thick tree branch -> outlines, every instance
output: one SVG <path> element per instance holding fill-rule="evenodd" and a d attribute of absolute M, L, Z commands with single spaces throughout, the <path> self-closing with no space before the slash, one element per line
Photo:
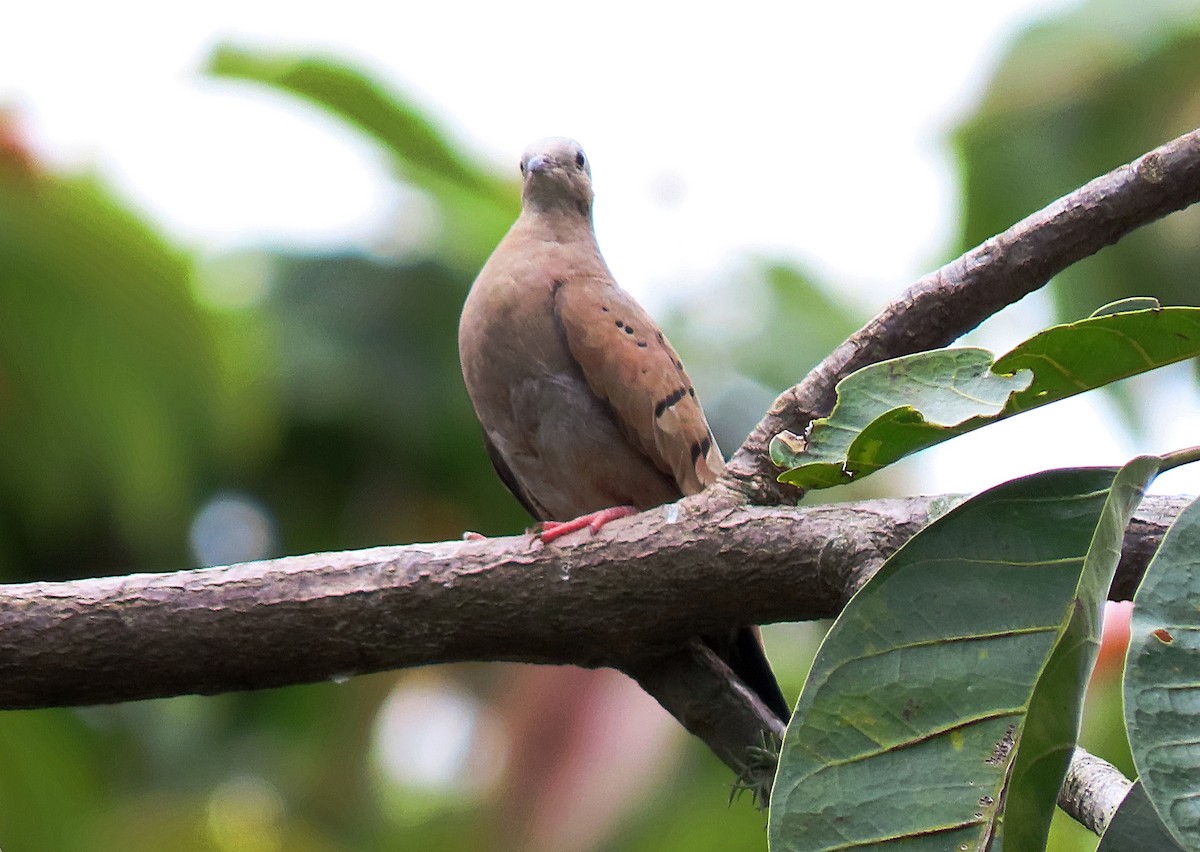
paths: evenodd
<path fill-rule="evenodd" d="M 914 498 L 798 508 L 741 507 L 710 510 L 694 499 L 612 523 L 593 539 L 584 534 L 560 547 L 534 545 L 529 537 L 386 547 L 343 553 L 307 555 L 218 568 L 61 582 L 0 586 L 0 709 L 113 702 L 190 693 L 206 694 L 324 680 L 342 675 L 465 660 L 511 660 L 619 668 L 633 675 L 694 733 L 737 769 L 748 747 L 779 728 L 758 701 L 689 638 L 745 624 L 833 617 L 884 559 L 927 522 L 931 505 L 945 509 L 945 498 Z M 1139 512 L 1119 574 L 1123 587 L 1144 569 L 1146 555 L 1187 499 L 1150 497 Z"/>
<path fill-rule="evenodd" d="M 834 614 L 867 573 L 922 525 L 926 515 L 920 502 L 881 501 L 861 506 L 781 510 L 746 507 L 707 514 L 669 505 L 608 525 L 594 538 L 583 532 L 546 547 L 526 536 L 375 548 L 343 553 L 305 555 L 218 568 L 71 581 L 0 586 L 0 708 L 87 704 L 196 692 L 207 693 L 328 679 L 336 675 L 467 660 L 500 660 L 606 666 L 670 653 L 700 633 L 713 633 L 752 621 L 819 618 Z"/>
<path fill-rule="evenodd" d="M 993 314 L 1045 285 L 1053 275 L 1148 223 L 1200 201 L 1200 129 L 1172 141 L 1074 191 L 918 281 L 836 349 L 796 386 L 781 394 L 731 461 L 723 485 L 759 505 L 794 502 L 799 492 L 779 482 L 766 450 L 771 437 L 786 429 L 801 434 L 813 419 L 826 415 L 832 408 L 836 383 L 854 370 L 879 361 L 947 345 Z"/>
<path fill-rule="evenodd" d="M 1058 805 L 1063 811 L 1097 835 L 1101 836 L 1132 786 L 1132 782 L 1110 763 L 1077 747 L 1073 753 L 1069 767 L 1058 797 Z"/>

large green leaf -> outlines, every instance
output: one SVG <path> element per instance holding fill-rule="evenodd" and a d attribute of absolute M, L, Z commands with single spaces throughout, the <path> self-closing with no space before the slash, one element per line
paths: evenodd
<path fill-rule="evenodd" d="M 1002 484 L 960 505 L 911 539 L 848 604 L 823 643 L 784 741 L 771 802 L 769 834 L 773 852 L 894 847 L 908 849 L 979 849 L 1002 838 L 1006 849 L 1041 849 L 1077 729 L 1080 703 L 1098 642 L 1100 605 L 1119 556 L 1119 544 L 1129 516 L 1162 460 L 1142 457 L 1123 468 L 1054 470 Z"/>
<path fill-rule="evenodd" d="M 777 465 L 788 468 L 779 479 L 807 489 L 830 487 L 863 477 L 912 453 L 1005 418 L 1161 366 L 1200 355 L 1200 308 L 1172 307 L 1111 313 L 1106 307 L 1084 321 L 1047 328 L 992 362 L 990 352 L 975 348 L 944 349 L 916 354 L 864 367 L 839 383 L 837 402 L 829 417 L 816 420 L 805 438 L 785 432 L 771 440 L 771 456 Z"/>
<path fill-rule="evenodd" d="M 1186 847 L 1179 845 L 1165 825 L 1150 801 L 1140 780 L 1131 787 L 1103 834 L 1096 852 L 1141 852 L 1146 849 L 1155 852 L 1183 852 Z"/>
<path fill-rule="evenodd" d="M 450 256 L 461 254 L 464 264 L 475 268 L 520 212 L 518 182 L 501 178 L 474 162 L 436 126 L 436 122 L 403 96 L 389 90 L 367 74 L 338 62 L 314 56 L 257 51 L 227 45 L 216 48 L 209 61 L 209 74 L 259 83 L 302 99 L 321 108 L 383 146 L 407 183 L 427 193 L 442 206 L 446 221 L 453 224 L 442 229 L 443 241 L 450 244 Z"/>
<path fill-rule="evenodd" d="M 1200 765 L 1195 757 L 1200 753 L 1200 623 L 1200 507 L 1199 501 L 1192 503 L 1172 524 L 1135 595 L 1124 685 L 1126 724 L 1135 763 L 1148 795 L 1177 840 L 1186 848 L 1200 848 Z"/>

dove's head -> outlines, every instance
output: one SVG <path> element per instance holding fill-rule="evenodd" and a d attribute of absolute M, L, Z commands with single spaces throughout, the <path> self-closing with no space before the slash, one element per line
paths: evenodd
<path fill-rule="evenodd" d="M 565 212 L 590 217 L 593 197 L 590 163 L 579 143 L 564 137 L 552 137 L 532 143 L 524 152 L 520 165 L 523 181 L 523 204 L 526 209 L 539 212 Z"/>

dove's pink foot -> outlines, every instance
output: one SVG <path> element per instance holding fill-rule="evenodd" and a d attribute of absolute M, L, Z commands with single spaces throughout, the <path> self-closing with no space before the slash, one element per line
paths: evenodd
<path fill-rule="evenodd" d="M 544 542 L 548 542 L 567 534 L 587 527 L 593 535 L 600 530 L 608 522 L 637 513 L 637 509 L 631 506 L 616 506 L 583 515 L 569 521 L 546 521 L 538 525 L 535 532 L 535 536 Z"/>

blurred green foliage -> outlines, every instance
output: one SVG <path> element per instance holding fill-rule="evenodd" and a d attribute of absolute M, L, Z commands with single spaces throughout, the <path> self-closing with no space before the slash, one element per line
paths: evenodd
<path fill-rule="evenodd" d="M 264 555 L 457 537 L 463 529 L 511 534 L 528 521 L 489 470 L 454 357 L 457 313 L 473 275 L 516 213 L 518 187 L 445 138 L 433 120 L 365 73 L 323 60 L 221 47 L 209 68 L 232 85 L 264 85 L 332 114 L 379 144 L 408 188 L 426 195 L 438 220 L 438 239 L 421 257 L 260 250 L 201 260 L 169 242 L 94 177 L 53 174 L 0 125 L 0 580 L 8 582 L 187 567 L 201 559 L 189 547 L 189 527 L 214 496 L 241 494 L 273 528 Z M 512 824 L 504 785 L 472 793 L 396 780 L 381 768 L 378 724 L 389 697 L 419 681 L 467 692 L 492 714 L 519 669 L 461 666 L 262 692 L 94 708 L 0 713 L 0 844 L 6 852 L 141 850 L 460 850 L 516 848 L 497 826 Z M 1061 36 L 1022 38 L 959 141 L 967 190 L 964 240 L 983 238 L 1063 192 L 1183 129 L 1198 104 L 1185 17 L 1108 30 L 1080 13 L 1048 28 Z M 864 319 L 801 271 L 760 258 L 670 315 L 665 324 L 700 385 L 721 444 L 732 451 L 773 398 Z M 727 809 L 730 774 L 694 740 L 660 770 L 668 777 L 617 815 L 602 849 L 759 850 L 765 848 L 764 818 L 743 801 Z M 1194 218 L 1178 217 L 1135 237 L 1129 260 L 1112 248 L 1090 263 L 1111 282 L 1112 295 L 1089 284 L 1083 299 L 1089 309 L 1122 292 L 1152 292 L 1170 304 L 1173 291 L 1146 285 L 1194 267 Z M 780 652 L 784 671 L 802 672 L 806 643 L 791 658 Z M 1094 35 L 1076 42 L 1072 25 Z"/>
<path fill-rule="evenodd" d="M 519 185 L 514 179 L 501 179 L 445 139 L 434 122 L 405 100 L 376 83 L 371 77 L 354 69 L 309 56 L 252 51 L 225 44 L 213 52 L 208 71 L 216 76 L 262 84 L 298 97 L 334 115 L 380 145 L 389 154 L 400 178 L 413 188 L 426 192 L 435 199 L 446 224 L 441 230 L 439 261 L 466 270 L 469 281 L 519 212 Z"/>
<path fill-rule="evenodd" d="M 59 178 L 29 171 L 13 160 L 0 169 L 0 429 L 0 568 L 9 579 L 75 576 L 125 569 L 133 560 L 186 564 L 183 552 L 163 541 L 163 530 L 183 530 L 207 467 L 218 449 L 217 423 L 228 400 L 217 365 L 216 344 L 210 325 L 188 293 L 190 262 L 88 178 Z"/>
<path fill-rule="evenodd" d="M 961 126 L 955 137 L 964 184 L 961 251 L 972 247 L 1075 188 L 1200 125 L 1200 6 L 1193 2 L 1157 0 L 1134 4 L 1117 0 L 1091 0 L 1020 33 L 1002 60 L 974 115 Z M 1196 304 L 1195 270 L 1200 266 L 1200 209 L 1193 207 L 1142 229 L 1058 275 L 1051 289 L 1061 322 L 1087 317 L 1097 306 L 1131 295 L 1151 295 L 1166 305 Z"/>

